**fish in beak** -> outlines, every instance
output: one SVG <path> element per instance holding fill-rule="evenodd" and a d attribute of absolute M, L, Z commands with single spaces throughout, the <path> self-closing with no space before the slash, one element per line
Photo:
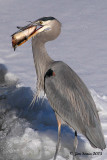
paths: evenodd
<path fill-rule="evenodd" d="M 34 22 L 32 22 L 28 25 L 24 27 L 17 27 L 19 30 L 12 35 L 12 46 L 14 49 L 15 52 L 15 49 L 18 48 L 16 47 L 22 45 L 23 44 L 38 33 L 37 30 L 38 32 L 36 21 Z M 41 25 L 39 29 L 42 27 Z"/>

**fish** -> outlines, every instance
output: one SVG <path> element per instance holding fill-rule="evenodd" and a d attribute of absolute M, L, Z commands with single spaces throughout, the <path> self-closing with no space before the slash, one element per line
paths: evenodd
<path fill-rule="evenodd" d="M 33 37 L 34 33 L 36 32 L 37 26 L 36 25 L 34 26 L 29 26 L 25 28 L 26 27 L 17 27 L 19 30 L 12 35 L 12 47 L 14 48 L 14 52 L 17 47 L 18 46 L 22 45 L 24 43 L 32 37 Z"/>

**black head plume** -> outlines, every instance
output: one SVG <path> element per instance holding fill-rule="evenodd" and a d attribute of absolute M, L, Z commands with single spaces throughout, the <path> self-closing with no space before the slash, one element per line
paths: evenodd
<path fill-rule="evenodd" d="M 38 21 L 43 21 L 54 20 L 56 18 L 49 16 L 51 17 L 43 17 L 37 20 Z"/>

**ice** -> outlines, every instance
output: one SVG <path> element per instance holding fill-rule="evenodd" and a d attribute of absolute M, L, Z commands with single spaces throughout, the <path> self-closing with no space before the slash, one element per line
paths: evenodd
<path fill-rule="evenodd" d="M 16 52 L 13 51 L 11 44 L 11 35 L 18 30 L 15 26 L 23 26 L 29 23 L 26 21 L 32 21 L 44 16 L 55 16 L 62 24 L 62 31 L 60 36 L 54 41 L 47 43 L 46 46 L 48 52 L 51 57 L 56 60 L 62 60 L 75 70 L 80 77 L 81 77 L 88 87 L 96 104 L 100 118 L 106 143 L 107 145 L 107 71 L 107 0 L 87 0 L 77 1 L 73 0 L 69 1 L 61 0 L 63 1 L 35 0 L 25 0 L 21 1 L 11 0 L 7 1 L 0 1 L 0 78 L 0 160 L 52 160 L 54 155 L 57 141 L 57 122 L 53 111 L 48 103 L 47 99 L 42 100 L 42 98 L 35 102 L 33 106 L 31 104 L 36 88 L 36 75 L 31 47 L 31 40 L 16 49 Z M 66 126 L 63 126 L 62 129 L 60 150 L 58 154 L 57 160 L 72 160 L 72 155 L 70 155 L 73 146 L 74 132 Z M 86 138 L 79 134 L 78 136 L 79 144 L 76 152 L 87 152 L 85 153 L 101 152 L 103 155 L 93 156 L 76 156 L 76 159 L 87 160 L 107 160 L 107 148 L 103 152 L 97 149 L 93 149 Z"/>
<path fill-rule="evenodd" d="M 0 152 L 1 152 L 0 156 L 1 160 L 11 160 L 18 160 L 19 158 L 22 160 L 36 160 L 34 159 L 41 160 L 51 160 L 55 152 L 55 149 L 57 141 L 57 125 L 54 113 L 52 109 L 50 107 L 47 101 L 48 100 L 44 98 L 44 100 L 40 99 L 35 103 L 33 107 L 30 105 L 33 97 L 33 93 L 31 89 L 28 87 L 21 86 L 17 87 L 17 79 L 13 74 L 9 73 L 9 82 L 12 81 L 9 84 L 6 78 L 4 78 L 4 84 L 5 85 L 0 88 L 2 92 L 0 93 L 2 93 L 0 101 L 0 119 L 1 117 L 0 126 Z M 66 158 L 72 159 L 72 155 L 70 155 L 70 152 L 72 152 L 73 142 L 74 136 L 74 132 L 66 126 L 63 126 L 62 128 L 61 143 L 58 159 L 68 159 Z M 104 129 L 104 133 L 107 132 L 107 127 L 105 122 L 107 114 L 106 113 L 105 117 L 102 112 L 105 108 L 105 98 L 103 98 L 97 95 L 97 93 L 93 90 L 91 90 L 92 95 L 96 103 L 96 105 L 100 103 L 102 107 L 102 108 L 98 110 L 103 114 L 99 116 L 103 117 L 102 118 L 102 125 Z M 81 152 L 92 153 L 100 150 L 94 149 L 93 149 L 85 138 L 81 135 L 78 136 L 79 144 L 76 152 L 83 153 Z M 84 159 L 90 160 L 92 156 L 82 156 L 80 157 L 76 156 L 77 160 L 78 158 L 84 160 L 86 160 Z M 7 76 L 8 74 L 7 69 L 6 72 L 3 76 Z M 5 66 L 0 69 L 4 71 Z M 96 155 L 95 157 L 92 157 L 95 159 Z"/>

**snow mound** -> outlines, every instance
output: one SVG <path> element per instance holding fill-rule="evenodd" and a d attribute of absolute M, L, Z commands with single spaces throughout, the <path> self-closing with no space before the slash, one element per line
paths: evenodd
<path fill-rule="evenodd" d="M 17 84 L 18 80 L 18 78 L 13 74 L 8 72 L 5 76 L 5 81 L 7 84 L 7 85 L 11 86 L 9 85 L 13 85 Z"/>
<path fill-rule="evenodd" d="M 4 64 L 0 64 L 0 84 L 4 83 L 5 79 L 5 74 L 7 73 L 7 69 L 5 65 Z"/>
<path fill-rule="evenodd" d="M 34 106 L 30 106 L 33 96 L 32 90 L 28 87 L 17 87 L 17 77 L 7 71 L 6 67 L 1 65 L 1 74 L 4 79 L 4 85 L 0 87 L 1 94 L 0 105 L 0 160 L 20 160 L 18 159 L 25 160 L 52 160 L 54 155 L 57 141 L 57 124 L 56 119 L 54 113 L 52 109 L 49 105 L 46 99 L 42 100 L 40 97 L 39 101 L 35 102 Z M 60 150 L 58 154 L 57 160 L 61 160 L 72 159 L 72 155 L 69 154 L 72 152 L 73 146 L 74 133 L 71 129 L 66 126 L 62 127 L 61 141 Z M 84 152 L 88 153 L 89 152 L 93 153 L 95 151 L 100 151 L 92 148 L 87 140 L 81 135 L 78 136 L 79 144 L 77 150 L 80 153 Z M 100 112 L 102 113 L 107 103 L 106 97 L 102 98 L 98 96 L 94 90 L 91 90 L 92 95 L 97 105 L 101 107 Z M 84 156 L 76 156 L 76 159 L 87 160 L 92 159 L 92 156 Z M 93 159 L 102 158 L 94 156 Z"/>

